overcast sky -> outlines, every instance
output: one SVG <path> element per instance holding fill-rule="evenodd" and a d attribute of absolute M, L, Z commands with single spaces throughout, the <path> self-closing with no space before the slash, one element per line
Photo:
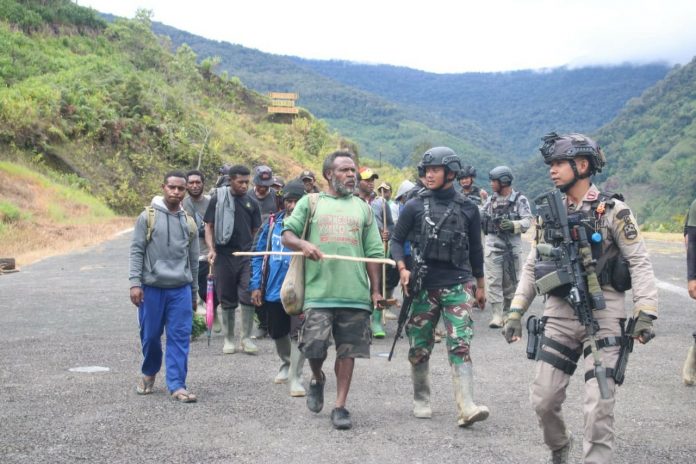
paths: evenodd
<path fill-rule="evenodd" d="M 208 38 L 237 44 L 271 53 L 321 59 L 338 59 L 368 63 L 394 64 L 434 72 L 497 71 L 597 64 L 642 63 L 658 61 L 685 64 L 696 55 L 696 0 L 458 0 L 353 0 L 349 2 L 336 2 L 329 0 L 250 0 L 232 1 L 194 0 L 77 0 L 78 4 L 121 16 L 133 17 L 138 7 L 153 10 L 153 20 Z"/>

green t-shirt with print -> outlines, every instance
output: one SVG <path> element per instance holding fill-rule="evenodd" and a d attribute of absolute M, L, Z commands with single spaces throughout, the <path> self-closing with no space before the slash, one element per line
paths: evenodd
<path fill-rule="evenodd" d="M 384 258 L 382 242 L 370 208 L 364 201 L 352 195 L 336 197 L 320 192 L 315 212 L 308 227 L 306 240 L 315 245 L 325 254 L 332 254 L 355 257 Z M 372 311 L 369 281 L 365 263 L 331 259 L 316 261 L 306 259 L 305 264 L 305 292 L 304 309 L 321 308 L 354 308 Z M 300 238 L 309 212 L 309 196 L 305 195 L 298 202 L 291 216 L 285 220 L 283 230 L 289 230 Z"/>

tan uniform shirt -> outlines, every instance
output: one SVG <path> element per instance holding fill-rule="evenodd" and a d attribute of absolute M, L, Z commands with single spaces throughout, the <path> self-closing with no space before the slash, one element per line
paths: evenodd
<path fill-rule="evenodd" d="M 622 256 L 628 261 L 632 284 L 634 315 L 641 311 L 647 314 L 657 317 L 658 295 L 653 270 L 645 244 L 639 231 L 634 217 L 625 203 L 618 200 L 613 200 L 615 206 L 607 208 L 599 223 L 599 230 L 602 235 L 603 253 L 613 246 L 618 246 Z M 526 261 L 523 266 L 519 282 L 511 307 L 526 311 L 536 295 L 535 287 L 534 266 L 536 259 L 536 242 L 535 242 Z M 606 309 L 593 311 L 595 319 L 614 318 L 625 318 L 624 300 L 625 294 L 617 291 L 609 285 L 604 285 L 602 289 L 606 303 Z M 576 318 L 572 306 L 561 297 L 549 296 L 545 304 L 544 316 L 563 318 Z M 600 192 L 596 186 L 592 185 L 583 198 L 579 210 L 590 211 L 592 202 L 596 200 Z M 574 204 L 568 207 L 569 212 L 578 211 Z M 542 240 L 544 234 L 537 234 Z"/>

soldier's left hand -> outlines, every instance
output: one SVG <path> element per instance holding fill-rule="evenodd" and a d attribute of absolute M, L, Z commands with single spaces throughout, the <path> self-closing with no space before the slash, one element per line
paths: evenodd
<path fill-rule="evenodd" d="M 653 318 L 645 313 L 641 311 L 639 314 L 635 324 L 633 332 L 630 334 L 633 338 L 638 340 L 641 344 L 645 344 L 649 342 L 655 335 L 653 329 Z"/>
<path fill-rule="evenodd" d="M 500 230 L 509 232 L 514 230 L 514 222 L 509 219 L 503 219 L 500 223 L 500 227 L 499 225 Z"/>

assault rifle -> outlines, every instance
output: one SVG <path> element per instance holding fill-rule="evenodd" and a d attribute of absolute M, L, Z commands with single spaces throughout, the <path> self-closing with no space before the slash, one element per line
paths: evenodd
<path fill-rule="evenodd" d="M 416 249 L 412 247 L 413 255 L 413 267 L 408 285 L 408 295 L 404 295 L 403 301 L 401 307 L 397 320 L 398 324 L 393 343 L 387 361 L 391 361 L 397 341 L 401 338 L 401 334 L 409 317 L 411 306 L 414 298 L 421 290 L 423 280 L 427 273 L 427 266 L 422 258 L 420 253 L 416 253 Z M 426 241 L 426 249 L 431 240 Z"/>
<path fill-rule="evenodd" d="M 581 324 L 585 326 L 589 340 L 594 363 L 594 375 L 598 382 L 601 398 L 606 399 L 611 398 L 607 380 L 606 368 L 602 364 L 596 337 L 599 327 L 592 310 L 603 310 L 606 306 L 595 270 L 595 262 L 592 257 L 585 227 L 579 223 L 570 225 L 565 203 L 559 190 L 554 189 L 539 196 L 534 200 L 538 214 L 544 222 L 548 241 L 559 244 L 546 250 L 547 254 L 553 258 L 558 269 L 554 274 L 554 279 L 569 286 L 569 290 L 565 299 L 572 307 Z"/>
<path fill-rule="evenodd" d="M 503 256 L 504 270 L 515 284 L 515 287 L 518 282 L 515 263 L 515 256 L 511 239 L 511 233 L 500 229 L 500 223 L 506 219 L 510 219 L 510 213 L 503 214 L 487 215 L 484 219 L 484 231 L 488 231 L 489 227 L 493 229 L 494 233 L 504 241 L 505 245 L 505 250 Z"/>

